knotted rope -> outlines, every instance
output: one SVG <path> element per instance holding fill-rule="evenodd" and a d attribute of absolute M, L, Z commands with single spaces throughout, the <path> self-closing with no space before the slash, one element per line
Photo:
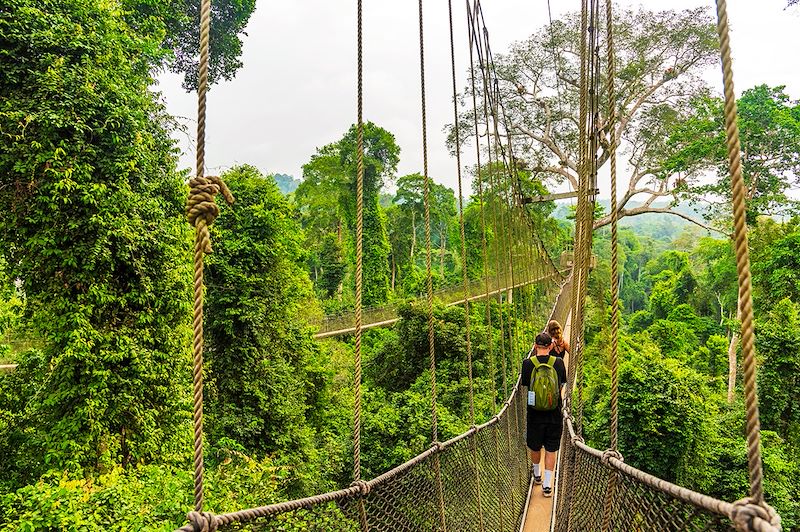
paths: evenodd
<path fill-rule="evenodd" d="M 750 497 L 746 497 L 733 503 L 733 508 L 730 517 L 739 531 L 774 532 L 781 530 L 781 518 L 772 507 L 763 503 L 763 501 L 758 502 Z"/>
<path fill-rule="evenodd" d="M 202 440 L 203 424 L 203 382 L 202 378 L 203 360 L 203 256 L 212 251 L 208 228 L 220 212 L 214 200 L 217 193 L 221 191 L 229 205 L 235 200 L 224 183 L 218 176 L 204 177 L 205 158 L 206 95 L 208 87 L 209 45 L 211 0 L 202 0 L 200 8 L 200 50 L 198 85 L 198 116 L 196 170 L 195 178 L 190 181 L 190 192 L 187 202 L 186 212 L 189 223 L 195 227 L 193 325 L 193 386 L 194 498 L 195 512 L 202 512 L 203 504 L 203 476 L 204 472 Z"/>
<path fill-rule="evenodd" d="M 192 532 L 215 532 L 218 527 L 218 521 L 216 517 L 213 513 L 205 512 L 192 511 L 188 513 L 187 518 L 190 523 Z"/>

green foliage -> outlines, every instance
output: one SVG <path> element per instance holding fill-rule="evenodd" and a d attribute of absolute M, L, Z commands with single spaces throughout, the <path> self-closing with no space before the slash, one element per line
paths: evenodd
<path fill-rule="evenodd" d="M 754 224 L 758 215 L 792 212 L 796 210 L 796 202 L 787 197 L 786 192 L 792 183 L 797 184 L 800 166 L 800 105 L 784 92 L 785 86 L 772 87 L 760 85 L 745 91 L 737 102 L 739 131 L 742 147 L 742 170 L 747 192 L 748 224 Z M 710 184 L 698 184 L 690 187 L 692 193 L 721 198 L 712 211 L 714 215 L 730 213 L 731 188 L 725 140 L 722 99 L 702 93 L 692 100 L 686 115 L 676 120 L 667 143 L 665 166 L 671 171 L 698 174 L 711 168 L 716 168 L 720 179 Z"/>
<path fill-rule="evenodd" d="M 761 320 L 757 321 L 757 349 L 763 360 L 759 368 L 758 387 L 762 425 L 765 429 L 774 431 L 791 445 L 793 449 L 792 457 L 800 458 L 800 306 L 788 299 L 783 299 Z"/>
<path fill-rule="evenodd" d="M 187 340 L 189 283 L 188 226 L 182 217 L 186 191 L 176 170 L 173 143 L 165 127 L 170 126 L 155 95 L 149 89 L 151 64 L 161 57 L 157 40 L 142 36 L 127 24 L 116 4 L 67 0 L 47 3 L 19 0 L 0 13 L 4 46 L 0 48 L 0 129 L 3 133 L 0 154 L 0 246 L 9 266 L 9 274 L 23 282 L 28 323 L 43 343 L 42 355 L 26 359 L 19 378 L 40 383 L 36 394 L 29 395 L 3 437 L 2 468 L 5 478 L 34 479 L 46 468 L 105 468 L 120 464 L 169 460 L 169 442 L 186 434 L 188 362 Z"/>
<path fill-rule="evenodd" d="M 147 465 L 128 469 L 114 468 L 106 473 L 93 476 L 55 472 L 44 476 L 36 482 L 0 497 L 0 531 L 70 530 L 97 531 L 155 530 L 172 531 L 185 524 L 186 513 L 192 509 L 193 478 L 190 466 L 181 468 L 167 465 Z M 234 451 L 221 450 L 222 463 L 206 468 L 205 483 L 205 508 L 218 514 L 285 500 L 287 486 L 293 475 L 292 464 L 267 458 L 256 461 Z"/>
<path fill-rule="evenodd" d="M 239 166 L 222 175 L 237 200 L 233 207 L 224 207 L 212 228 L 214 253 L 207 258 L 206 284 L 208 289 L 205 325 L 209 380 L 207 397 L 208 431 L 211 442 L 229 437 L 252 455 L 274 454 L 291 458 L 299 464 L 328 459 L 316 455 L 316 445 L 323 446 L 325 442 L 316 437 L 320 429 L 328 420 L 325 410 L 336 409 L 336 400 L 331 395 L 330 383 L 333 373 L 325 352 L 310 339 L 310 330 L 303 320 L 314 308 L 310 283 L 304 269 L 303 234 L 293 216 L 293 211 L 273 181 L 251 166 Z"/>
<path fill-rule="evenodd" d="M 353 269 L 355 262 L 357 175 L 357 129 L 354 124 L 339 141 L 319 148 L 308 163 L 303 166 L 304 181 L 300 185 L 296 193 L 296 200 L 303 216 L 308 237 L 308 248 L 319 256 L 319 245 L 326 233 L 335 232 L 339 239 L 347 238 L 348 261 Z M 368 121 L 364 124 L 363 253 L 363 303 L 368 306 L 385 302 L 389 296 L 389 256 L 391 251 L 386 228 L 386 215 L 379 203 L 379 195 L 384 182 L 392 177 L 399 161 L 399 149 L 392 133 Z M 354 271 L 351 271 L 351 290 L 354 285 Z M 347 229 L 347 236 L 343 230 L 343 224 Z"/>
<path fill-rule="evenodd" d="M 123 0 L 122 5 L 125 10 L 125 18 L 139 34 L 146 34 L 158 40 L 161 48 L 170 53 L 165 55 L 164 61 L 174 72 L 184 74 L 183 86 L 188 91 L 196 90 L 198 85 L 200 0 Z M 209 47 L 209 82 L 213 83 L 221 79 L 231 80 L 241 65 L 242 42 L 241 37 L 255 7 L 255 0 L 215 0 L 211 5 L 211 16 Z"/>

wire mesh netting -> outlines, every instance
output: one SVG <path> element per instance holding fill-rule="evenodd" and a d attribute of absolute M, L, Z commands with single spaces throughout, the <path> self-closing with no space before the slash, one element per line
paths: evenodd
<path fill-rule="evenodd" d="M 611 513 L 610 530 L 621 531 L 726 531 L 735 530 L 734 525 L 727 516 L 697 504 L 685 500 L 632 476 L 619 471 L 603 463 L 602 453 L 568 443 L 574 453 L 571 487 L 572 494 L 561 494 L 570 499 L 567 505 L 559 505 L 556 517 L 556 530 L 600 530 L 603 523 L 605 504 L 609 504 Z M 609 491 L 609 480 L 613 474 L 617 476 L 614 488 Z"/>
<path fill-rule="evenodd" d="M 448 530 L 469 531 L 488 530 L 510 532 L 518 528 L 526 497 L 529 480 L 529 465 L 524 444 L 525 412 L 520 389 L 516 387 L 512 398 L 497 418 L 443 444 L 438 452 L 432 449 L 391 471 L 367 483 L 370 491 L 361 498 L 369 529 L 413 532 L 442 530 L 442 516 Z M 322 531 L 347 532 L 359 530 L 359 498 L 357 490 L 343 490 L 326 502 L 310 498 L 298 508 L 253 509 L 251 516 L 218 516 L 222 523 L 217 530 Z M 437 477 L 437 468 L 441 477 L 441 505 Z"/>

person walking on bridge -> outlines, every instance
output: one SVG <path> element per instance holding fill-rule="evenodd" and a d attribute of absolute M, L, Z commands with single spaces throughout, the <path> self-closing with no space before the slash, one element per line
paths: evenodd
<path fill-rule="evenodd" d="M 551 350 L 551 354 L 564 359 L 565 354 L 569 352 L 569 343 L 563 336 L 563 329 L 560 323 L 556 320 L 550 320 L 547 326 L 546 332 L 550 335 L 553 341 L 553 346 Z"/>
<path fill-rule="evenodd" d="M 566 370 L 563 359 L 552 355 L 553 339 L 548 333 L 544 332 L 536 336 L 533 348 L 522 364 L 521 383 L 527 390 L 526 442 L 533 465 L 534 484 L 543 484 L 542 492 L 545 497 L 552 497 L 553 473 L 556 460 L 556 453 L 559 449 L 563 426 L 561 390 L 567 381 Z M 545 451 L 544 470 L 544 479 L 542 479 L 540 465 L 542 447 Z"/>

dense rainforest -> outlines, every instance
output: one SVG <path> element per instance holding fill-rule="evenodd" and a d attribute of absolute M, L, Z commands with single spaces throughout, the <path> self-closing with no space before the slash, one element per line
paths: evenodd
<path fill-rule="evenodd" d="M 178 126 L 153 88 L 154 76 L 168 68 L 184 74 L 187 89 L 196 85 L 195 2 L 17 0 L 0 13 L 0 364 L 17 364 L 15 371 L 0 373 L 0 530 L 171 530 L 181 525 L 192 506 L 191 315 L 191 229 L 184 219 L 188 171 L 180 171 L 172 134 Z M 629 193 L 621 200 L 620 269 L 621 306 L 620 443 L 626 462 L 668 480 L 728 501 L 743 497 L 748 490 L 738 336 L 736 263 L 733 254 L 721 98 L 703 82 L 702 71 L 716 52 L 713 24 L 705 10 L 652 12 L 620 12 L 620 70 L 629 120 L 622 138 L 632 145 Z M 342 123 L 341 135 L 311 154 L 299 179 L 245 164 L 232 167 L 221 176 L 236 197 L 210 228 L 215 251 L 206 258 L 205 372 L 206 506 L 217 514 L 344 487 L 351 481 L 354 338 L 316 340 L 313 336 L 324 316 L 351 313 L 355 303 L 355 220 L 356 128 Z M 554 50 L 566 59 L 560 67 L 570 72 L 578 18 L 573 13 L 497 57 L 497 69 L 523 135 L 531 136 L 512 175 L 495 162 L 471 168 L 463 197 L 434 177 L 430 189 L 430 259 L 435 290 L 527 267 L 534 238 L 558 262 L 574 235 L 570 205 L 545 202 L 528 205 L 524 220 L 513 218 L 508 199 L 513 186 L 530 196 L 575 179 L 577 140 L 572 132 L 578 92 L 543 95 L 525 83 L 526 69 L 551 70 Z M 744 91 L 739 99 L 756 315 L 760 403 L 767 500 L 781 513 L 785 530 L 800 529 L 800 219 L 791 193 L 800 175 L 800 105 L 780 86 L 759 85 Z M 425 179 L 420 173 L 397 175 L 402 150 L 391 131 L 367 121 L 364 148 L 364 306 L 395 308 L 401 321 L 363 334 L 363 477 L 375 477 L 430 446 L 430 386 L 426 306 L 418 297 L 426 291 Z M 464 307 L 437 301 L 434 309 L 440 440 L 460 434 L 471 427 L 465 315 L 469 311 L 477 422 L 491 418 L 512 387 L 527 346 L 519 342 L 544 326 L 556 291 L 553 279 Z M 608 211 L 601 203 L 596 210 L 594 250 L 597 260 L 589 285 L 583 424 L 588 442 L 602 449 L 608 445 L 610 258 Z M 212 79 L 230 79 L 240 67 L 241 37 L 255 2 L 216 2 Z M 461 137 L 451 128 L 452 149 L 466 148 L 476 117 L 464 109 Z M 635 104 L 641 94 L 657 94 L 662 100 Z"/>

